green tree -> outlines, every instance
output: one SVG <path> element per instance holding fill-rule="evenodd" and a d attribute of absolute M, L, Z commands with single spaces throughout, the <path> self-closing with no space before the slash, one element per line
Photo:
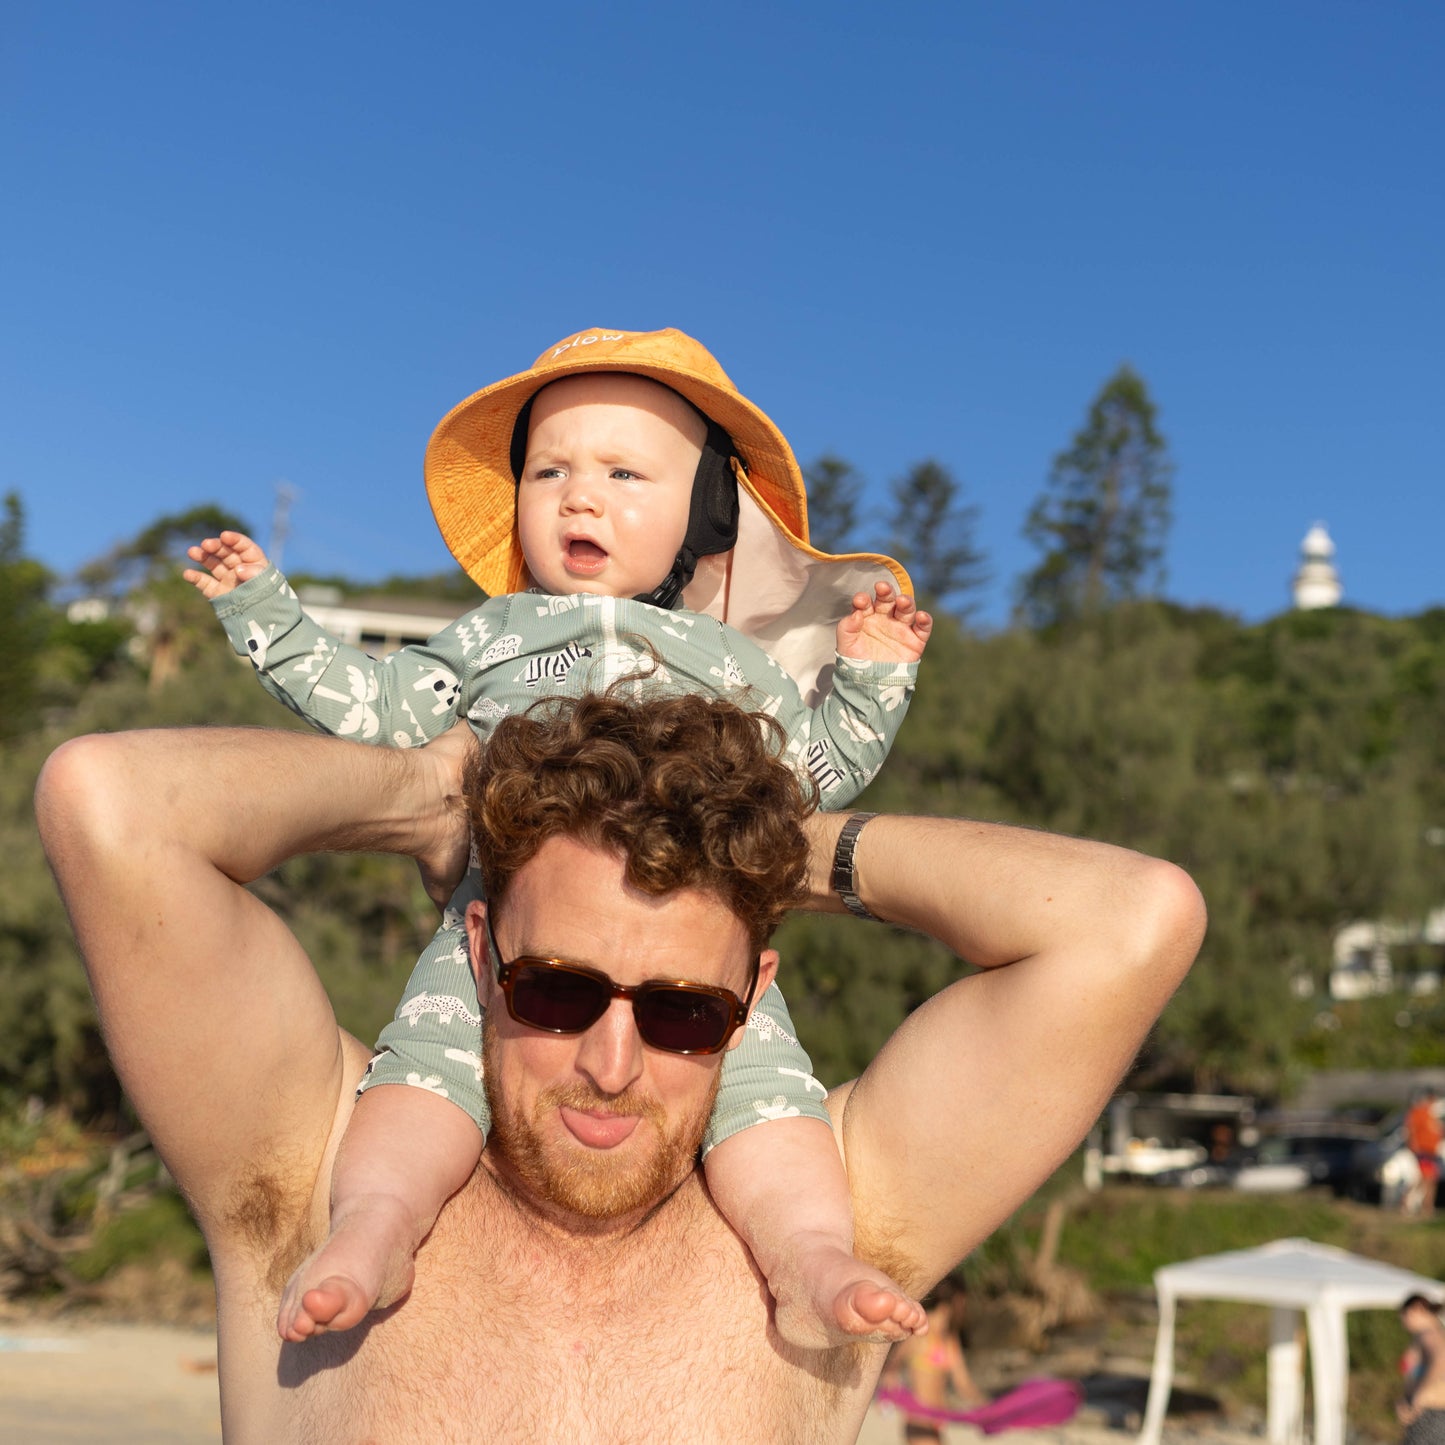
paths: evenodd
<path fill-rule="evenodd" d="M 969 597 L 988 581 L 984 555 L 974 544 L 979 508 L 962 502 L 960 485 L 948 470 L 935 460 L 920 461 L 893 482 L 892 550 L 909 570 L 920 601 L 931 608 L 945 607 L 962 618 L 970 614 L 976 605 Z"/>
<path fill-rule="evenodd" d="M 202 503 L 181 512 L 162 515 L 130 539 L 81 567 L 76 579 L 86 590 L 119 599 L 130 595 L 160 578 L 175 575 L 184 564 L 184 549 L 204 537 L 228 529 L 250 531 L 246 523 L 233 513 L 213 503 Z"/>
<path fill-rule="evenodd" d="M 488 595 L 459 567 L 453 567 L 437 573 L 415 576 L 393 574 L 374 587 L 360 588 L 352 584 L 345 589 L 353 594 L 362 591 L 375 594 L 450 601 L 458 604 L 459 611 L 469 610 L 479 605 Z"/>
<path fill-rule="evenodd" d="M 3 498 L 3 518 L 0 522 L 0 740 L 17 737 L 34 723 L 36 685 L 41 653 L 54 616 L 46 601 L 50 576 L 42 564 L 24 555 L 24 517 L 20 497 L 12 491 Z"/>
<path fill-rule="evenodd" d="M 1045 490 L 1029 511 L 1023 535 L 1044 553 L 1041 560 L 1020 585 L 1020 613 L 1033 625 L 1049 625 L 1096 613 L 1119 600 L 1153 594 L 1162 583 L 1164 544 L 1169 524 L 1173 466 L 1155 422 L 1156 411 L 1142 378 L 1125 364 L 1103 387 L 1071 446 L 1056 458 Z"/>
<path fill-rule="evenodd" d="M 210 645 L 216 625 L 209 608 L 180 576 L 186 547 L 204 537 L 225 530 L 249 531 L 245 521 L 215 504 L 202 504 L 182 512 L 163 515 L 131 539 L 83 567 L 77 579 L 90 590 L 108 595 L 117 604 L 123 600 L 141 641 L 153 688 L 163 688 Z"/>
<path fill-rule="evenodd" d="M 460 567 L 452 567 L 436 573 L 415 575 L 393 574 L 378 582 L 365 582 L 337 573 L 324 574 L 299 571 L 287 574 L 291 585 L 297 589 L 316 587 L 333 588 L 349 600 L 383 596 L 412 598 L 455 603 L 459 614 L 480 605 L 487 595 Z"/>
<path fill-rule="evenodd" d="M 861 486 L 861 478 L 851 463 L 828 452 L 803 468 L 808 497 L 809 534 L 813 545 L 823 552 L 840 553 L 850 550 L 857 517 L 857 504 Z"/>

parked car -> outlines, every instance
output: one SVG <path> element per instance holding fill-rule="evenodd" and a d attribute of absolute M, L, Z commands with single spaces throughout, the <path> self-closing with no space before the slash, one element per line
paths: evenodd
<path fill-rule="evenodd" d="M 1258 1193 L 1287 1193 L 1317 1186 L 1328 1187 L 1338 1198 L 1350 1192 L 1358 1149 L 1370 1140 L 1354 1128 L 1334 1132 L 1310 1130 L 1297 1133 L 1280 1133 L 1266 1137 L 1251 1149 L 1238 1151 L 1222 1161 L 1201 1161 L 1156 1175 L 1159 1184 L 1188 1188 L 1223 1187 Z"/>
<path fill-rule="evenodd" d="M 1419 1177 L 1419 1164 L 1405 1142 L 1404 1115 L 1397 1113 L 1385 1121 L 1376 1137 L 1357 1144 L 1345 1190 L 1351 1198 L 1392 1208 L 1397 1206 Z"/>
<path fill-rule="evenodd" d="M 1346 1194 L 1357 1147 L 1363 1142 L 1357 1132 L 1335 1133 L 1309 1132 L 1298 1134 L 1283 1134 L 1261 1140 L 1254 1163 L 1241 1170 L 1234 1180 L 1234 1188 L 1259 1192 L 1290 1192 L 1314 1186 L 1328 1187 L 1338 1198 Z"/>
<path fill-rule="evenodd" d="M 1200 1188 L 1229 1187 L 1244 1160 L 1234 1156 L 1221 1161 L 1203 1160 L 1184 1166 L 1167 1169 L 1153 1176 L 1152 1182 L 1167 1187 L 1196 1189 Z"/>

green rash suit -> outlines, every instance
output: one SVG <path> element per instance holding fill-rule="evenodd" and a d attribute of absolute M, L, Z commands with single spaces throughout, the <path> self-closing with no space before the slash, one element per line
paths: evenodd
<path fill-rule="evenodd" d="M 398 748 L 423 745 L 465 717 L 482 741 L 499 720 L 548 697 L 596 692 L 627 678 L 648 690 L 722 696 L 774 717 L 786 732 L 786 759 L 816 784 L 825 809 L 846 808 L 873 778 L 889 751 L 912 694 L 918 664 L 835 659 L 830 688 L 813 708 L 806 704 L 796 683 L 770 655 L 743 634 L 705 615 L 592 594 L 555 596 L 530 591 L 491 598 L 420 646 L 406 647 L 379 660 L 334 638 L 309 618 L 284 577 L 273 567 L 213 603 L 236 652 L 250 659 L 265 689 L 319 730 L 354 741 Z M 486 1134 L 490 1121 L 482 1075 L 479 1008 L 462 921 L 467 903 L 482 894 L 473 868 L 450 902 L 439 929 L 422 955 L 361 1087 L 398 1083 L 426 1089 L 462 1107 Z M 741 1045 L 727 1053 L 704 1151 L 751 1124 L 802 1114 L 827 1121 L 824 1091 L 796 1037 L 781 994 L 774 984 L 754 1008 Z"/>

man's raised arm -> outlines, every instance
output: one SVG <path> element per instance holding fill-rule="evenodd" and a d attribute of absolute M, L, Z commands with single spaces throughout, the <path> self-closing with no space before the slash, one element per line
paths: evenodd
<path fill-rule="evenodd" d="M 162 1155 L 206 1226 L 262 1161 L 313 1180 L 362 1051 L 339 1030 L 324 992 L 304 952 L 282 922 L 242 886 L 297 853 L 354 849 L 410 853 L 444 869 L 460 847 L 458 825 L 449 809 L 459 740 L 416 753 L 382 751 L 305 735 L 256 730 L 196 729 L 82 737 L 60 747 L 47 763 L 36 792 L 39 828 L 85 959 L 109 1049 L 121 1081 Z"/>
<path fill-rule="evenodd" d="M 908 1288 L 927 1289 L 1012 1213 L 1067 1156 L 1094 1121 L 1198 951 L 1206 921 L 1202 898 L 1187 875 L 1174 866 L 1124 849 L 1029 830 L 957 820 L 879 817 L 862 830 L 855 853 L 858 896 L 880 917 L 927 932 L 983 971 L 945 989 L 906 1019 L 851 1090 L 834 1092 L 855 1209 L 858 1252 L 888 1268 Z M 814 903 L 830 909 L 828 874 L 843 816 L 819 814 L 812 822 Z"/>

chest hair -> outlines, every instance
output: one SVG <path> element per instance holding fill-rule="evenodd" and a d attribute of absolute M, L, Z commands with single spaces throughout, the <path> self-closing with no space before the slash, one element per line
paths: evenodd
<path fill-rule="evenodd" d="M 580 1445 L 641 1445 L 652 1440 L 807 1445 L 854 1438 L 883 1355 L 878 1346 L 810 1353 L 790 1350 L 771 1331 L 768 1294 L 745 1248 L 718 1215 L 695 1177 L 632 1233 L 612 1238 L 568 1238 L 540 1225 L 483 1174 L 450 1204 L 418 1259 L 418 1284 L 408 1300 L 358 1330 L 281 1348 L 276 1377 L 281 1391 L 271 1439 L 410 1442 L 576 1442 Z"/>

